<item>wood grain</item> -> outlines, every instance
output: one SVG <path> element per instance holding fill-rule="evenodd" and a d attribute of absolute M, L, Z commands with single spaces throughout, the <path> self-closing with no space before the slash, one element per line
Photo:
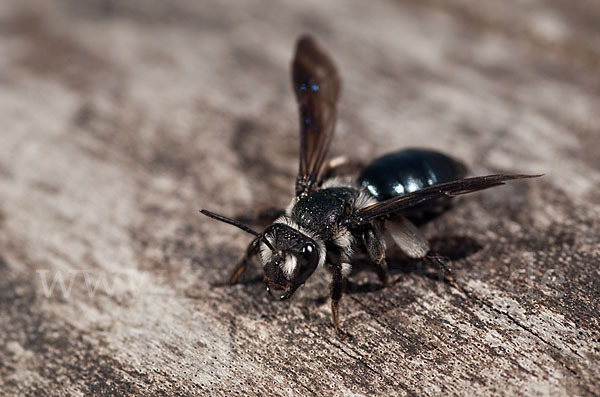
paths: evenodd
<path fill-rule="evenodd" d="M 529 1 L 478 2 L 473 0 L 380 1 L 213 1 L 11 0 L 0 3 L 0 395 L 600 395 L 600 370 L 600 115 L 600 7 L 597 2 Z M 347 154 L 366 161 L 393 149 L 411 146 L 437 148 L 464 160 L 475 174 L 501 172 L 546 173 L 542 179 L 517 182 L 457 200 L 453 210 L 423 228 L 435 249 L 452 260 L 458 281 L 471 297 L 440 281 L 436 269 L 398 259 L 391 266 L 402 279 L 393 288 L 377 289 L 377 277 L 367 270 L 356 272 L 341 305 L 342 326 L 354 336 L 348 340 L 338 340 L 330 324 L 327 274 L 316 275 L 289 303 L 269 301 L 256 266 L 234 288 L 212 289 L 210 283 L 224 278 L 247 244 L 249 236 L 197 214 L 202 207 L 232 216 L 268 206 L 285 206 L 293 194 L 297 160 L 297 118 L 289 71 L 295 39 L 302 33 L 313 33 L 336 61 L 344 82 L 332 155 Z"/>

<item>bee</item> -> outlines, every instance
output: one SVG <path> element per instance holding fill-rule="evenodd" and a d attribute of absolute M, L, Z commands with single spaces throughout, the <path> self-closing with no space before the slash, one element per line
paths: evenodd
<path fill-rule="evenodd" d="M 292 65 L 292 82 L 299 109 L 300 131 L 300 148 L 299 169 L 295 186 L 295 195 L 285 211 L 260 234 L 241 222 L 203 209 L 202 214 L 237 227 L 255 236 L 245 253 L 236 265 L 229 279 L 223 284 L 234 285 L 247 268 L 251 258 L 257 255 L 260 259 L 268 292 L 279 291 L 279 299 L 286 300 L 314 274 L 317 269 L 324 268 L 331 274 L 330 298 L 332 323 L 338 334 L 344 338 L 348 334 L 340 327 L 339 306 L 346 280 L 352 269 L 353 260 L 360 257 L 372 264 L 384 286 L 391 285 L 389 268 L 386 258 L 386 234 L 410 258 L 427 258 L 430 253 L 430 245 L 413 221 L 430 212 L 444 212 L 451 197 L 465 194 L 500 185 L 509 180 L 535 177 L 540 175 L 500 174 L 465 178 L 467 169 L 461 162 L 440 152 L 422 149 L 406 149 L 379 157 L 363 168 L 356 180 L 336 175 L 348 162 L 336 160 L 325 162 L 333 135 L 337 112 L 336 107 L 341 88 L 341 79 L 333 62 L 311 36 L 303 36 L 298 39 Z"/>

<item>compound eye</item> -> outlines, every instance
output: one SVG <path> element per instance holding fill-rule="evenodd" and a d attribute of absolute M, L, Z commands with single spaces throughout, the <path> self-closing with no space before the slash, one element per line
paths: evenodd
<path fill-rule="evenodd" d="M 300 250 L 298 257 L 298 270 L 294 277 L 294 281 L 297 286 L 305 282 L 316 269 L 318 265 L 319 261 L 319 253 L 316 246 L 314 242 L 306 242 Z"/>
<path fill-rule="evenodd" d="M 315 250 L 314 244 L 310 243 L 308 243 L 303 246 L 302 251 L 303 254 L 311 255 Z"/>

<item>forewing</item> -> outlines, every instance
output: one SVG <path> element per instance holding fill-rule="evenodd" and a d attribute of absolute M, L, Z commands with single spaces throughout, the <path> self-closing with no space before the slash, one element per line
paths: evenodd
<path fill-rule="evenodd" d="M 468 178 L 435 185 L 420 190 L 383 201 L 357 211 L 350 219 L 350 224 L 354 227 L 366 224 L 378 218 L 384 217 L 392 213 L 399 214 L 408 213 L 413 207 L 445 197 L 449 197 L 466 194 L 500 185 L 504 184 L 505 181 L 510 180 L 537 177 L 542 175 L 512 175 L 500 174 Z"/>
<path fill-rule="evenodd" d="M 336 103 L 340 92 L 341 82 L 335 66 L 329 57 L 322 51 L 311 37 L 305 36 L 298 39 L 292 70 L 292 77 L 294 89 L 299 106 L 300 126 L 300 158 L 299 171 L 296 183 L 296 194 L 310 190 L 318 183 L 321 170 L 332 139 L 336 117 Z"/>

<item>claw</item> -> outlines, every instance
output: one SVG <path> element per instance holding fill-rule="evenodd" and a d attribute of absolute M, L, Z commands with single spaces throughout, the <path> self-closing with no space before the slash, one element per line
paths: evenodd
<path fill-rule="evenodd" d="M 345 331 L 339 327 L 336 327 L 336 332 L 339 338 L 343 340 L 345 340 L 352 337 L 352 335 L 346 331 Z"/>

